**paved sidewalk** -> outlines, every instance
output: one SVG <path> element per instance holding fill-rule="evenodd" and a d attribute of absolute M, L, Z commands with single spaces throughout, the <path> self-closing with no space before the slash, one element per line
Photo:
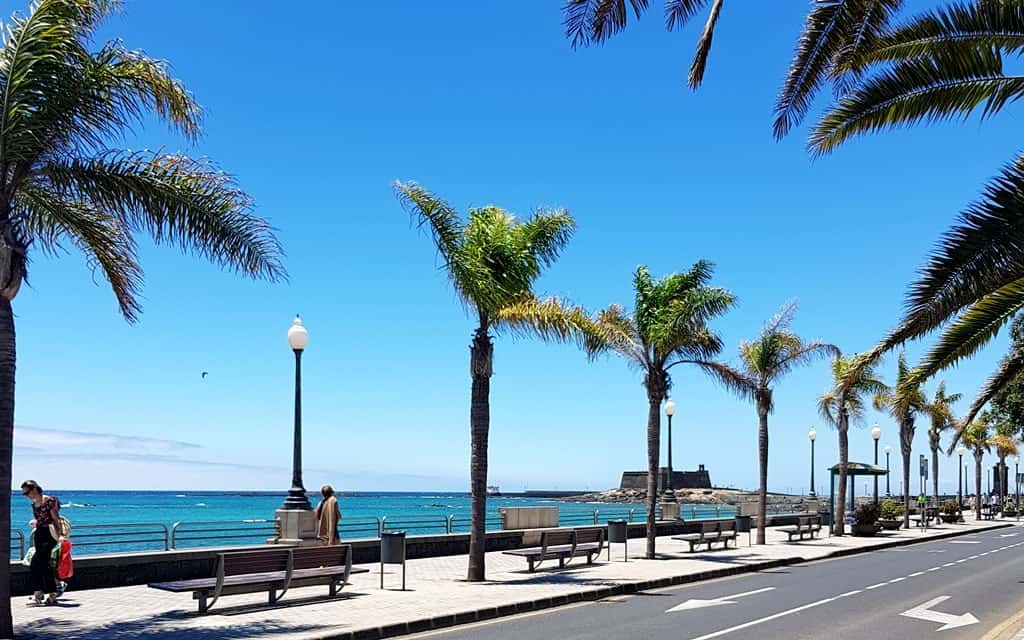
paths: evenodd
<path fill-rule="evenodd" d="M 26 607 L 26 598 L 13 599 L 16 629 L 24 638 L 101 639 L 168 638 L 178 640 L 207 640 L 226 638 L 266 638 L 294 640 L 385 637 L 581 601 L 786 564 L 860 552 L 874 547 L 909 543 L 954 534 L 965 534 L 1011 523 L 969 521 L 965 524 L 900 532 L 872 538 L 845 537 L 786 542 L 784 534 L 769 528 L 767 545 L 749 547 L 742 533 L 737 550 L 687 553 L 688 544 L 665 537 L 658 539 L 659 560 L 640 559 L 644 548 L 643 539 L 630 540 L 630 561 L 622 562 L 622 545 L 615 545 L 611 563 L 605 554 L 592 566 L 579 559 L 566 570 L 547 570 L 547 562 L 535 573 L 527 573 L 524 559 L 497 553 L 487 553 L 487 583 L 465 583 L 467 556 L 455 556 L 408 561 L 408 590 L 400 592 L 400 566 L 385 565 L 385 591 L 379 590 L 379 565 L 366 565 L 371 573 L 355 575 L 339 599 L 326 599 L 326 586 L 292 590 L 276 605 L 267 605 L 265 594 L 225 597 L 208 615 L 199 616 L 189 594 L 170 594 L 141 586 L 67 593 L 58 607 Z"/>

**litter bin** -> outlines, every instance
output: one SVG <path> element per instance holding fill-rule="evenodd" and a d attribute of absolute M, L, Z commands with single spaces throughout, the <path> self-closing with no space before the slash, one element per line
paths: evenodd
<path fill-rule="evenodd" d="M 402 590 L 404 591 L 406 587 L 406 531 L 385 531 L 381 533 L 380 544 L 380 588 L 383 589 L 384 577 L 384 564 L 400 564 L 402 567 Z"/>
<path fill-rule="evenodd" d="M 752 515 L 736 515 L 735 518 L 736 529 L 737 533 L 744 532 L 748 533 L 748 546 L 750 546 L 750 535 L 752 527 Z"/>
<path fill-rule="evenodd" d="M 624 544 L 624 562 L 628 560 L 628 526 L 626 520 L 619 519 L 608 521 L 608 559 L 611 560 L 611 543 Z"/>

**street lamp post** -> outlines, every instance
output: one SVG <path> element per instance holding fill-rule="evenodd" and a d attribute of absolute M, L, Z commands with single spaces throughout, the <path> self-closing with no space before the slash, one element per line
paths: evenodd
<path fill-rule="evenodd" d="M 884 448 L 884 450 L 886 457 L 886 497 L 891 497 L 890 486 L 890 455 L 892 450 L 891 446 L 887 444 Z"/>
<path fill-rule="evenodd" d="M 301 412 L 301 356 L 308 342 L 308 333 L 297 314 L 287 334 L 288 342 L 295 355 L 295 390 L 294 413 L 293 456 L 292 485 L 282 506 L 283 510 L 300 510 L 307 511 L 312 509 L 302 481 L 302 471 Z"/>
<path fill-rule="evenodd" d="M 871 436 L 874 442 L 874 464 L 877 468 L 878 462 L 878 446 L 882 431 L 876 422 L 871 431 Z M 874 504 L 878 504 L 878 475 L 873 475 L 874 481 L 873 496 Z"/>
<path fill-rule="evenodd" d="M 677 500 L 674 490 L 672 452 L 672 419 L 676 409 L 676 404 L 671 398 L 667 398 L 664 409 L 667 417 L 668 429 L 668 476 L 666 489 L 663 495 L 663 501 L 675 503 Z"/>
<path fill-rule="evenodd" d="M 1016 455 L 1014 459 L 1015 461 L 1015 503 L 1017 518 L 1019 521 L 1020 517 L 1020 478 L 1019 473 L 1020 455 Z"/>
<path fill-rule="evenodd" d="M 812 427 L 807 434 L 810 442 L 810 486 L 809 497 L 816 497 L 814 471 L 814 446 L 816 438 L 816 430 Z"/>
<path fill-rule="evenodd" d="M 956 449 L 959 457 L 958 468 L 958 502 L 962 510 L 963 500 L 963 472 L 964 468 L 962 463 L 964 454 L 966 451 L 965 445 L 961 444 Z"/>

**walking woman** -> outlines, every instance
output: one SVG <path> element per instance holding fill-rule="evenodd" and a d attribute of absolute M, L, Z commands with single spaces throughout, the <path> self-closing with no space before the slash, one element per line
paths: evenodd
<path fill-rule="evenodd" d="M 41 486 L 35 480 L 27 480 L 21 484 L 22 494 L 31 501 L 36 524 L 33 536 L 33 546 L 35 550 L 30 565 L 30 585 L 34 592 L 34 604 L 43 604 L 50 605 L 57 601 L 57 588 L 54 569 L 50 565 L 51 554 L 62 534 L 60 529 L 62 525 L 59 512 L 59 501 L 55 497 L 44 494 Z"/>
<path fill-rule="evenodd" d="M 317 537 L 327 545 L 336 545 L 340 543 L 338 528 L 341 516 L 339 504 L 334 491 L 330 485 L 324 485 L 321 489 L 322 499 L 315 510 L 318 524 Z"/>

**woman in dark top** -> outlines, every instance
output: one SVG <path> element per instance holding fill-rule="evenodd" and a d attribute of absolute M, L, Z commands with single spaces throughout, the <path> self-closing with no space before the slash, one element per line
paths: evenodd
<path fill-rule="evenodd" d="M 31 501 L 36 524 L 33 536 L 34 553 L 30 565 L 30 585 L 34 592 L 34 600 L 36 604 L 43 604 L 45 595 L 45 604 L 52 604 L 56 602 L 56 581 L 54 571 L 50 564 L 51 554 L 61 534 L 60 528 L 59 501 L 54 497 L 45 495 L 37 482 L 29 480 L 21 484 L 22 494 Z"/>

